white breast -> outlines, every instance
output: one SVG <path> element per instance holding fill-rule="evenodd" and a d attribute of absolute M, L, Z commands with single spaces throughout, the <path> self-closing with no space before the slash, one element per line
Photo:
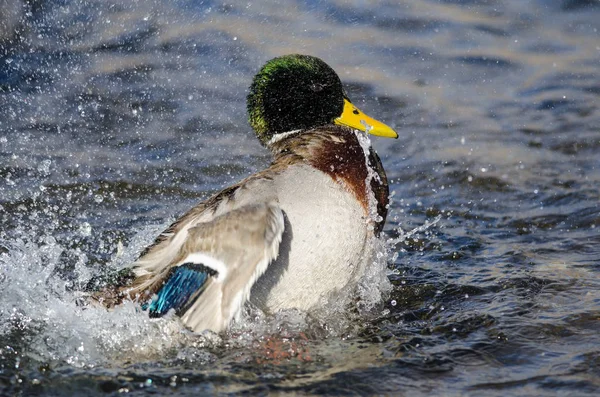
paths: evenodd
<path fill-rule="evenodd" d="M 256 283 L 251 294 L 251 301 L 264 310 L 273 312 L 280 309 L 295 308 L 306 310 L 314 306 L 330 292 L 339 290 L 360 276 L 371 253 L 369 249 L 371 233 L 368 228 L 368 219 L 358 200 L 349 192 L 329 176 L 311 167 L 303 165 L 294 165 L 274 179 L 272 187 L 275 191 L 280 205 L 286 216 L 285 229 L 278 259 L 270 265 L 267 271 Z"/>

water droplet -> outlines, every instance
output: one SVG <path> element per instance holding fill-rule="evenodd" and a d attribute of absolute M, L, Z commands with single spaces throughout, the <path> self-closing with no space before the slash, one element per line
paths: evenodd
<path fill-rule="evenodd" d="M 360 122 L 365 128 L 367 134 L 371 133 L 370 132 L 374 127 L 367 123 L 365 120 L 361 119 Z"/>
<path fill-rule="evenodd" d="M 84 236 L 90 236 L 92 231 L 92 227 L 91 226 L 88 222 L 85 222 L 80 226 L 79 230 L 83 237 Z"/>
<path fill-rule="evenodd" d="M 44 160 L 39 163 L 37 168 L 38 172 L 39 172 L 44 175 L 48 175 L 50 172 L 50 170 L 51 160 L 47 159 L 45 160 Z"/>

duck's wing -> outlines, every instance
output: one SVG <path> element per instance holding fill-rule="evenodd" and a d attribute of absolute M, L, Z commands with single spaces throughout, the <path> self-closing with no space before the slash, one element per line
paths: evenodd
<path fill-rule="evenodd" d="M 138 276 L 128 290 L 129 295 L 140 301 L 153 317 L 159 317 L 174 309 L 188 327 L 197 332 L 208 329 L 217 332 L 226 328 L 248 299 L 252 285 L 265 271 L 270 263 L 277 258 L 284 228 L 284 218 L 282 210 L 276 203 L 249 204 L 220 214 L 205 222 L 195 222 L 177 233 L 178 237 L 184 239 L 170 265 L 163 264 L 155 269 L 151 266 L 157 258 L 146 259 L 142 256 L 137 264 L 136 272 Z"/>

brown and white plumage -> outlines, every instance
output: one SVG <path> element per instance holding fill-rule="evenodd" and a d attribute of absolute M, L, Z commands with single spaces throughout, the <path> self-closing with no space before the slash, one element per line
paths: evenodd
<path fill-rule="evenodd" d="M 369 130 L 374 123 L 379 133 L 394 136 L 392 129 L 359 113 L 347 99 L 340 88 L 331 91 L 344 99 L 342 109 L 335 105 L 327 122 L 310 127 L 310 111 L 324 112 L 321 107 L 305 111 L 307 128 L 294 129 L 298 123 L 291 123 L 285 134 L 270 130 L 269 125 L 277 116 L 270 107 L 270 86 L 257 86 L 270 78 L 279 84 L 285 78 L 313 87 L 317 99 L 331 82 L 333 71 L 318 58 L 294 55 L 275 59 L 266 65 L 255 79 L 249 97 L 249 106 L 262 106 L 259 110 L 249 108 L 251 123 L 260 139 L 273 153 L 274 159 L 270 167 L 218 193 L 190 210 L 158 237 L 133 265 L 135 277 L 120 293 L 138 301 L 153 314 L 162 315 L 172 308 L 193 331 L 211 330 L 217 332 L 224 330 L 248 300 L 267 312 L 290 308 L 310 309 L 328 294 L 339 290 L 359 278 L 372 254 L 371 239 L 381 231 L 385 219 L 388 196 L 387 180 L 380 161 L 364 133 L 356 129 Z M 357 119 L 348 121 L 347 112 L 358 115 Z M 323 81 L 318 81 L 323 75 L 323 67 L 328 69 Z"/>

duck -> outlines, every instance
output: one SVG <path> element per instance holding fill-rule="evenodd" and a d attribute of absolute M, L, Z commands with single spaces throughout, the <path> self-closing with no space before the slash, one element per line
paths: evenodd
<path fill-rule="evenodd" d="M 193 332 L 213 331 L 217 333 L 227 330 L 248 302 L 268 314 L 287 309 L 307 311 L 327 301 L 327 297 L 358 281 L 374 254 L 373 241 L 382 231 L 387 214 L 389 190 L 385 169 L 366 134 L 397 139 L 398 134 L 389 126 L 366 115 L 350 101 L 336 72 L 321 59 L 310 55 L 292 54 L 270 59 L 253 78 L 247 97 L 248 120 L 261 144 L 271 152 L 273 159 L 268 168 L 218 192 L 189 210 L 162 233 L 156 239 L 122 275 L 117 284 L 95 295 L 95 299 L 110 307 L 130 298 L 153 318 L 174 313 Z"/>

